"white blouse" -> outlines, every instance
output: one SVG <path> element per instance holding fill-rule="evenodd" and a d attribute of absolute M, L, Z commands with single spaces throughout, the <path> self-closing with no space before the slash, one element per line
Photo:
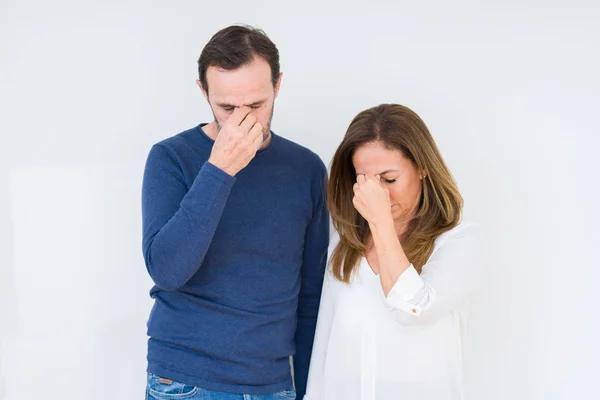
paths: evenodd
<path fill-rule="evenodd" d="M 419 275 L 412 265 L 402 274 L 386 298 L 379 280 L 364 258 L 349 285 L 335 280 L 329 267 L 324 282 L 306 393 L 304 400 L 463 400 L 461 343 L 464 336 L 468 301 L 476 286 L 479 267 L 477 259 L 477 226 L 463 223 L 436 238 L 433 252 Z M 333 241 L 330 250 L 337 244 L 338 239 Z"/>

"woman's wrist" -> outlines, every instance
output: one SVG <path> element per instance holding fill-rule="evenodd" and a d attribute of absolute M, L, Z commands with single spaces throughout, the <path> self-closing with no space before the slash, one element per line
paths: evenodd
<path fill-rule="evenodd" d="M 379 216 L 378 218 L 369 223 L 369 227 L 371 231 L 373 236 L 381 234 L 387 234 L 391 232 L 395 235 L 395 230 L 394 223 L 390 212 L 389 216 L 385 214 Z"/>

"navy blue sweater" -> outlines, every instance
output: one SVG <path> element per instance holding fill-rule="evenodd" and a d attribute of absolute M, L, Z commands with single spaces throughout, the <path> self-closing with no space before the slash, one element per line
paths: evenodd
<path fill-rule="evenodd" d="M 318 156 L 305 148 L 274 134 L 268 147 L 259 151 L 249 165 L 233 177 L 207 162 L 214 142 L 202 130 L 202 124 L 152 146 L 147 160 L 142 189 L 143 251 L 147 269 L 155 284 L 149 293 L 155 301 L 148 323 L 148 372 L 210 390 L 235 393 L 265 394 L 287 389 L 292 385 L 289 356 L 294 355 L 295 383 L 299 400 L 304 395 L 326 261 L 329 235 L 329 217 L 325 203 L 326 168 Z"/>

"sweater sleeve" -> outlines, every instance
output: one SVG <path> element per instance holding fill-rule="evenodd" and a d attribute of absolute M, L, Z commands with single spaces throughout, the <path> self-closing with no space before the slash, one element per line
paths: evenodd
<path fill-rule="evenodd" d="M 296 351 L 294 358 L 294 374 L 297 398 L 302 399 L 306 389 L 307 379 L 320 301 L 327 258 L 327 250 L 329 242 L 329 215 L 326 203 L 327 171 L 320 159 L 319 172 L 313 179 L 312 189 L 313 205 L 313 217 L 306 230 L 303 257 L 303 263 L 301 269 L 301 286 L 299 296 L 297 314 L 297 328 L 295 337 Z"/>
<path fill-rule="evenodd" d="M 156 285 L 163 290 L 172 291 L 178 290 L 194 275 L 201 265 L 217 227 L 235 179 L 211 164 L 207 162 L 202 166 L 192 185 L 188 190 L 177 155 L 171 148 L 164 144 L 158 144 L 153 146 L 148 156 L 144 173 L 142 189 L 143 253 L 147 270 Z"/>

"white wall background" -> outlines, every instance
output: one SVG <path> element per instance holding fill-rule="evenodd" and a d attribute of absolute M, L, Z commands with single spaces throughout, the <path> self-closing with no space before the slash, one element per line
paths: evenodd
<path fill-rule="evenodd" d="M 145 158 L 151 144 L 206 120 L 212 115 L 195 84 L 197 56 L 212 34 L 233 22 L 249 23 L 264 28 L 280 49 L 284 74 L 273 130 L 318 152 L 327 164 L 352 117 L 363 109 L 384 102 L 399 102 L 416 110 L 429 125 L 467 200 L 466 218 L 480 222 L 486 230 L 486 282 L 473 317 L 465 362 L 468 399 L 600 399 L 598 384 L 600 269 L 593 247 L 600 244 L 598 206 L 600 70 L 600 5 L 594 1 L 455 1 L 335 2 L 234 1 L 85 1 L 0 0 L 0 398 L 10 400 L 47 399 L 142 399 L 145 382 L 146 321 L 151 303 L 148 294 L 151 284 L 141 257 L 140 186 Z"/>

